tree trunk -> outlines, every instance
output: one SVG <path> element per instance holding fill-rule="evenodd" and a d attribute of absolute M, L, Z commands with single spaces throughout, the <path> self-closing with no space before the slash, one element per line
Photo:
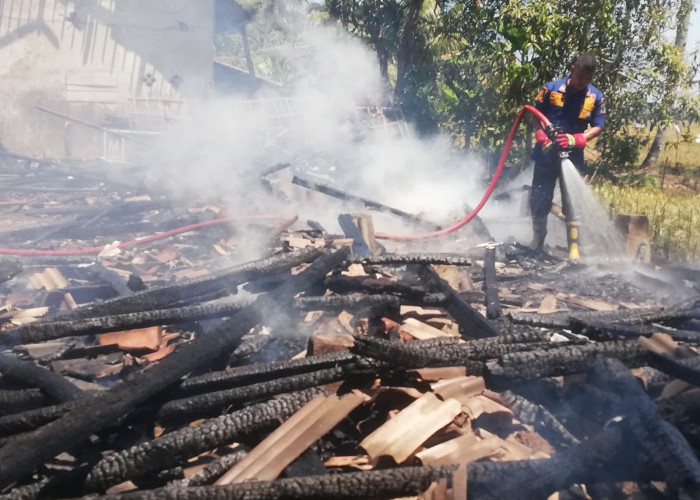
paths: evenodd
<path fill-rule="evenodd" d="M 667 128 L 659 124 L 652 144 L 641 166 L 642 169 L 649 168 L 654 168 L 656 165 L 665 141 Z"/>
<path fill-rule="evenodd" d="M 679 48 L 680 53 L 684 55 L 687 42 L 687 36 L 689 27 L 690 15 L 692 8 L 693 0 L 682 0 L 679 6 L 677 17 L 678 25 L 674 45 Z M 641 168 L 654 168 L 656 165 L 665 141 L 666 135 L 666 128 L 660 125 L 659 126 L 649 151 L 646 157 L 642 163 Z M 676 92 L 675 87 L 675 82 L 670 82 L 668 98 L 662 102 L 662 106 L 669 108 L 673 106 L 675 99 Z"/>

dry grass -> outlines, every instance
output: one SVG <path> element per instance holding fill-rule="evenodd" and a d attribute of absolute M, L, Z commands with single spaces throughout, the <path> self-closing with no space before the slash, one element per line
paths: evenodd
<path fill-rule="evenodd" d="M 672 167 L 676 167 L 685 170 L 688 174 L 700 168 L 700 143 L 695 142 L 696 138 L 700 138 L 700 124 L 691 124 L 693 125 L 680 127 L 680 132 L 676 131 L 673 126 L 668 129 L 664 146 L 658 161 L 659 173 L 664 165 Z M 648 128 L 635 131 L 640 135 L 648 139 L 648 145 L 640 151 L 640 162 L 645 158 L 652 141 L 656 132 L 656 129 L 650 131 Z"/>

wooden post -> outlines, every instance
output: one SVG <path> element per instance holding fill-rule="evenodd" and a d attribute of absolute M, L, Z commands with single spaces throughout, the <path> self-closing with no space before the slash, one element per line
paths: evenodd
<path fill-rule="evenodd" d="M 371 252 L 373 256 L 381 255 L 384 251 L 383 247 L 376 242 L 372 219 L 370 215 L 362 214 L 354 214 L 352 218 L 354 223 L 359 229 L 363 238 Z"/>
<path fill-rule="evenodd" d="M 651 258 L 650 237 L 649 218 L 645 215 L 617 214 L 615 221 L 615 227 L 622 234 L 626 241 L 625 250 L 625 256 L 630 259 L 649 263 Z"/>

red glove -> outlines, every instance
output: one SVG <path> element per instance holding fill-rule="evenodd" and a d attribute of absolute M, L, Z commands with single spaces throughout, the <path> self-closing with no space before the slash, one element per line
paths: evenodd
<path fill-rule="evenodd" d="M 567 150 L 575 148 L 581 149 L 585 147 L 587 140 L 583 133 L 571 134 L 563 133 L 559 133 L 556 137 L 557 144 L 561 150 Z"/>
<path fill-rule="evenodd" d="M 538 129 L 535 134 L 535 138 L 537 143 L 541 145 L 543 152 L 548 153 L 551 149 L 553 144 L 543 129 Z"/>

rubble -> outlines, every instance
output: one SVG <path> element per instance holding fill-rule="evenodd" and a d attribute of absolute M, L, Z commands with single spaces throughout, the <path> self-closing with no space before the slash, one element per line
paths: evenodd
<path fill-rule="evenodd" d="M 589 498 L 697 498 L 700 486 L 698 411 L 700 371 L 697 282 L 684 295 L 664 295 L 664 289 L 679 289 L 673 277 L 644 266 L 642 281 L 661 280 L 668 286 L 653 293 L 606 263 L 569 263 L 555 255 L 539 260 L 515 244 L 490 244 L 440 253 L 403 243 L 387 249 L 374 241 L 371 219 L 365 214 L 343 218 L 356 229 L 351 236 L 307 227 L 295 217 L 250 216 L 245 225 L 265 242 L 262 259 L 233 259 L 241 246 L 235 222 L 206 224 L 221 219 L 221 211 L 168 209 L 166 199 L 144 200 L 118 186 L 104 185 L 96 189 L 111 192 L 109 206 L 81 205 L 74 192 L 53 192 L 64 211 L 51 212 L 49 224 L 32 228 L 33 214 L 17 195 L 0 209 L 16 215 L 16 227 L 3 234 L 4 247 L 42 252 L 16 253 L 2 261 L 0 345 L 0 485 L 6 498 L 66 498 L 89 495 L 95 498 L 550 498 L 571 498 L 584 484 Z M 112 243 L 115 236 L 140 243 L 124 246 Z M 150 240 L 143 231 L 162 231 L 165 237 Z M 69 254 L 102 246 L 111 252 Z M 624 485 L 637 484 L 638 496 L 627 494 Z M 191 230 L 172 232 L 179 223 Z"/>

